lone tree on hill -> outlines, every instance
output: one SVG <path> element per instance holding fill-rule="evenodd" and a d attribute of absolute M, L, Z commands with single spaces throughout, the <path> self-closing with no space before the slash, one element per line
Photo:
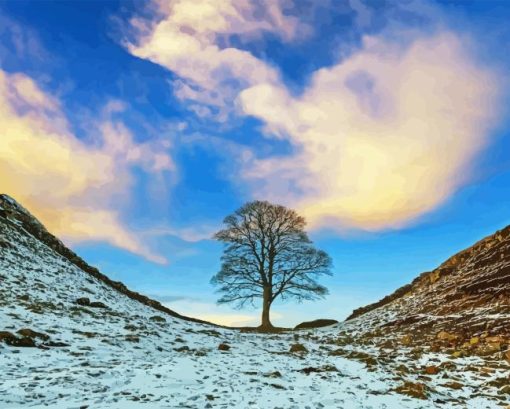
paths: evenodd
<path fill-rule="evenodd" d="M 331 275 L 331 258 L 323 251 L 315 248 L 304 230 L 306 221 L 293 210 L 264 201 L 255 201 L 246 204 L 224 219 L 225 228 L 216 233 L 214 238 L 225 244 L 221 269 L 210 281 L 219 287 L 218 292 L 224 293 L 217 303 L 234 303 L 240 309 L 248 303 L 253 305 L 254 299 L 262 298 L 262 320 L 260 329 L 273 329 L 270 319 L 270 309 L 274 300 L 279 297 L 283 299 L 294 298 L 299 301 L 319 299 L 328 293 L 327 288 L 317 283 L 316 278 L 321 275 Z"/>

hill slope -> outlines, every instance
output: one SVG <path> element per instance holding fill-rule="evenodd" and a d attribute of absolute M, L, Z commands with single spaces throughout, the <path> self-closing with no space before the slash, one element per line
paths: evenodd
<path fill-rule="evenodd" d="M 379 324 L 392 331 L 406 331 L 422 344 L 424 340 L 433 343 L 434 339 L 441 330 L 451 333 L 456 337 L 455 347 L 471 340 L 472 345 L 468 349 L 473 353 L 488 353 L 486 345 L 473 339 L 477 337 L 483 339 L 488 337 L 496 343 L 491 337 L 498 337 L 501 349 L 508 345 L 510 337 L 510 226 L 487 237 L 450 258 L 433 271 L 423 273 L 410 284 L 403 287 L 374 304 L 355 310 L 348 320 L 360 317 L 367 319 L 367 313 L 373 312 L 380 317 L 388 313 L 396 314 L 396 319 Z"/>
<path fill-rule="evenodd" d="M 241 332 L 189 320 L 110 281 L 97 271 L 85 266 L 59 240 L 48 238 L 43 227 L 28 212 L 7 196 L 2 196 L 0 215 L 0 376 L 0 407 L 125 408 L 133 407 L 170 408 L 384 408 L 477 407 L 496 408 L 509 401 L 503 386 L 509 367 L 505 360 L 474 356 L 454 358 L 446 351 L 433 352 L 429 346 L 419 348 L 401 342 L 400 335 L 390 336 L 376 333 L 387 323 L 395 319 L 398 312 L 392 303 L 350 321 L 321 329 L 267 335 Z M 307 350 L 299 352 L 299 347 L 290 348 L 298 343 Z"/>

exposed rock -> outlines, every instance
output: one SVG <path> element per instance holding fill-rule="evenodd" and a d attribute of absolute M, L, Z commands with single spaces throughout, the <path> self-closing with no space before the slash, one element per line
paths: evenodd
<path fill-rule="evenodd" d="M 408 334 L 405 334 L 401 339 L 401 341 L 402 345 L 407 346 L 411 345 L 412 341 L 412 336 Z"/>
<path fill-rule="evenodd" d="M 30 329 L 26 328 L 25 329 L 21 329 L 17 331 L 17 333 L 24 337 L 34 338 L 38 338 L 44 340 L 48 340 L 50 337 L 46 334 L 34 331 Z"/>
<path fill-rule="evenodd" d="M 231 347 L 229 347 L 231 346 L 225 343 L 221 343 L 220 345 L 219 343 L 218 350 L 223 351 L 229 351 Z"/>
<path fill-rule="evenodd" d="M 278 371 L 272 371 L 274 372 L 270 372 L 263 374 L 264 377 L 271 378 L 281 378 L 282 376 L 282 374 Z"/>
<path fill-rule="evenodd" d="M 81 297 L 83 298 L 78 298 L 75 302 L 77 305 L 89 307 L 94 308 L 108 308 L 107 305 L 102 302 L 97 301 L 91 302 L 89 298 L 87 297 Z"/>
<path fill-rule="evenodd" d="M 425 373 L 429 375 L 435 375 L 439 373 L 441 369 L 436 366 L 432 365 L 430 366 L 426 366 L 425 369 Z"/>
<path fill-rule="evenodd" d="M 311 373 L 332 372 L 338 372 L 338 370 L 335 366 L 331 365 L 325 365 L 321 367 L 306 367 L 298 371 L 307 374 L 308 375 Z"/>
<path fill-rule="evenodd" d="M 212 324 L 202 320 L 184 316 L 166 307 L 159 302 L 129 289 L 121 282 L 111 280 L 110 278 L 103 274 L 96 268 L 91 266 L 75 253 L 64 245 L 62 241 L 47 231 L 45 227 L 32 215 L 22 206 L 9 196 L 5 194 L 0 194 L 0 207 L 5 217 L 13 222 L 17 223 L 27 232 L 73 264 L 88 274 L 93 278 L 101 282 L 132 299 L 174 317 L 188 321 L 207 324 L 218 327 L 218 325 Z"/>
<path fill-rule="evenodd" d="M 132 334 L 129 334 L 125 336 L 125 340 L 129 342 L 133 342 L 138 343 L 140 342 L 140 338 L 136 335 Z"/>
<path fill-rule="evenodd" d="M 44 343 L 43 346 L 50 347 L 69 347 L 70 345 L 70 344 L 58 341 L 48 341 Z"/>
<path fill-rule="evenodd" d="M 35 341 L 31 338 L 27 337 L 23 337 L 11 342 L 7 342 L 8 344 L 9 345 L 19 347 L 36 347 Z"/>
<path fill-rule="evenodd" d="M 381 319 L 378 328 L 391 327 L 392 333 L 413 334 L 413 344 L 428 344 L 435 352 L 455 346 L 455 351 L 444 351 L 460 356 L 496 353 L 509 343 L 510 335 L 510 327 L 508 323 L 510 315 L 510 226 L 507 227 L 481 240 L 470 247 L 454 255 L 432 271 L 423 273 L 410 283 L 402 287 L 390 295 L 373 304 L 355 310 L 348 319 L 353 319 L 365 314 L 378 311 L 379 315 L 392 311 L 387 320 Z M 409 338 L 401 338 L 405 346 Z"/>
<path fill-rule="evenodd" d="M 333 325 L 338 323 L 338 321 L 337 320 L 329 319 L 319 319 L 311 321 L 303 322 L 294 327 L 295 330 L 301 329 L 305 329 L 318 328 Z"/>
<path fill-rule="evenodd" d="M 77 304 L 83 306 L 89 306 L 90 304 L 90 299 L 86 297 L 81 297 L 83 298 L 79 298 L 74 302 Z"/>
<path fill-rule="evenodd" d="M 305 346 L 299 343 L 297 343 L 291 345 L 289 352 L 294 353 L 307 353 L 308 351 Z"/>
<path fill-rule="evenodd" d="M 6 331 L 0 331 L 0 341 L 4 342 L 10 345 L 10 343 L 15 341 L 18 339 L 15 335 L 10 332 Z"/>
<path fill-rule="evenodd" d="M 428 399 L 428 389 L 426 385 L 422 383 L 415 383 L 406 381 L 400 386 L 394 389 L 398 393 L 410 396 L 414 398 L 421 399 Z"/>
<path fill-rule="evenodd" d="M 451 389 L 458 390 L 462 389 L 464 386 L 464 385 L 458 382 L 454 381 L 450 382 L 448 382 L 443 385 L 444 386 Z"/>
<path fill-rule="evenodd" d="M 488 343 L 480 345 L 476 350 L 479 355 L 486 356 L 494 354 L 500 352 L 501 348 L 501 344 L 498 342 L 494 343 Z"/>
<path fill-rule="evenodd" d="M 497 335 L 499 336 L 488 336 L 484 338 L 484 340 L 486 343 L 495 344 L 500 344 L 505 342 L 505 338 L 503 336 Z"/>
<path fill-rule="evenodd" d="M 479 343 L 480 342 L 480 338 L 478 337 L 472 337 L 469 342 L 470 345 L 475 345 Z"/>
<path fill-rule="evenodd" d="M 448 332 L 444 331 L 442 331 L 438 333 L 436 337 L 438 340 L 447 341 L 452 342 L 450 341 L 455 341 L 459 339 L 459 336 L 456 334 L 452 334 Z"/>
<path fill-rule="evenodd" d="M 32 338 L 26 337 L 19 338 L 10 332 L 6 331 L 0 331 L 0 341 L 2 341 L 8 345 L 10 346 L 19 347 L 34 347 L 36 346 L 35 342 Z"/>
<path fill-rule="evenodd" d="M 94 308 L 104 308 L 104 309 L 108 308 L 108 306 L 102 302 L 96 301 L 94 302 L 90 302 L 89 307 Z"/>
<path fill-rule="evenodd" d="M 160 316 L 153 316 L 149 318 L 151 319 L 150 320 L 154 322 L 166 323 L 166 319 Z"/>

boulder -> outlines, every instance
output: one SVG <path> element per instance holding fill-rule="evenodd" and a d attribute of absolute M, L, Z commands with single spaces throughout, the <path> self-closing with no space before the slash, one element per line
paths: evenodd
<path fill-rule="evenodd" d="M 58 341 L 47 341 L 49 342 L 45 342 L 43 345 L 47 347 L 69 347 L 70 345 L 70 344 Z"/>
<path fill-rule="evenodd" d="M 219 343 L 218 350 L 223 351 L 229 351 L 231 347 L 227 344 L 225 343 L 221 343 L 220 345 Z"/>
<path fill-rule="evenodd" d="M 440 371 L 440 369 L 436 366 L 432 365 L 430 366 L 426 366 L 425 369 L 425 373 L 429 375 L 435 375 L 439 373 Z"/>
<path fill-rule="evenodd" d="M 109 307 L 105 304 L 101 302 L 97 301 L 93 302 L 90 302 L 89 307 L 96 308 L 107 308 Z"/>
<path fill-rule="evenodd" d="M 132 334 L 129 334 L 125 336 L 125 340 L 129 342 L 139 343 L 140 342 L 140 338 L 136 335 Z"/>
<path fill-rule="evenodd" d="M 74 302 L 77 304 L 83 306 L 89 306 L 90 304 L 90 299 L 86 297 L 81 297 L 83 298 L 79 298 Z"/>
<path fill-rule="evenodd" d="M 160 316 L 154 316 L 150 317 L 150 320 L 154 322 L 157 322 L 166 323 L 166 319 Z"/>
<path fill-rule="evenodd" d="M 498 342 L 494 342 L 496 343 L 489 343 L 483 344 L 478 347 L 476 351 L 479 355 L 483 356 L 487 356 L 500 352 L 501 348 L 501 344 Z"/>
<path fill-rule="evenodd" d="M 311 373 L 332 372 L 338 372 L 338 370 L 335 366 L 331 365 L 325 365 L 321 367 L 306 367 L 298 371 L 307 374 L 308 375 Z"/>
<path fill-rule="evenodd" d="M 35 347 L 35 341 L 31 338 L 27 337 L 19 338 L 17 337 L 13 334 L 7 331 L 0 331 L 0 341 L 4 341 L 7 345 L 17 347 Z"/>
<path fill-rule="evenodd" d="M 295 330 L 302 329 L 318 328 L 333 325 L 338 323 L 338 321 L 331 319 L 318 319 L 311 321 L 303 322 L 299 324 L 294 328 Z"/>
<path fill-rule="evenodd" d="M 455 381 L 451 381 L 451 382 L 446 383 L 442 386 L 444 386 L 451 389 L 458 390 L 462 389 L 464 386 L 464 385 L 460 383 Z"/>
<path fill-rule="evenodd" d="M 291 345 L 289 352 L 294 353 L 307 353 L 308 351 L 305 346 L 299 343 L 297 343 Z"/>
<path fill-rule="evenodd" d="M 8 343 L 8 345 L 19 347 L 36 347 L 35 341 L 31 338 L 27 337 L 25 337 L 17 339 L 11 343 Z"/>
<path fill-rule="evenodd" d="M 504 337 L 497 335 L 499 336 L 489 336 L 485 337 L 485 342 L 488 343 L 504 343 L 505 341 Z"/>
<path fill-rule="evenodd" d="M 281 378 L 282 376 L 282 374 L 278 371 L 274 371 L 272 372 L 264 373 L 263 376 L 269 378 Z"/>
<path fill-rule="evenodd" d="M 458 335 L 446 332 L 447 331 L 442 331 L 437 334 L 437 339 L 439 340 L 452 342 L 456 341 L 459 337 Z"/>
<path fill-rule="evenodd" d="M 46 334 L 42 333 L 26 328 L 17 331 L 17 333 L 24 337 L 34 338 L 38 338 L 44 340 L 49 340 L 50 337 Z"/>
<path fill-rule="evenodd" d="M 413 397 L 419 399 L 428 399 L 427 387 L 424 383 L 415 383 L 407 381 L 400 386 L 394 389 L 398 393 Z"/>
<path fill-rule="evenodd" d="M 401 339 L 401 344 L 405 346 L 410 346 L 412 342 L 412 336 L 408 334 L 405 334 Z"/>
<path fill-rule="evenodd" d="M 0 341 L 9 344 L 14 341 L 17 340 L 17 337 L 13 334 L 11 332 L 5 331 L 0 331 Z"/>

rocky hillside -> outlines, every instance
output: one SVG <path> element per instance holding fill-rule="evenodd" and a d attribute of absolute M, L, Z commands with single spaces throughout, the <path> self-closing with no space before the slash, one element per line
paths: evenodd
<path fill-rule="evenodd" d="M 488 303 L 455 313 L 425 312 L 406 314 L 422 302 L 421 293 L 411 293 L 349 321 L 325 327 L 272 334 L 259 334 L 218 327 L 188 319 L 106 277 L 68 249 L 23 208 L 8 196 L 0 196 L 0 408 L 39 407 L 64 408 L 315 408 L 500 408 L 510 404 L 509 365 L 505 358 L 508 337 L 493 325 L 509 317 L 501 303 Z M 480 322 L 496 323 L 477 331 L 478 338 L 468 342 L 473 348 L 463 347 L 458 334 L 443 329 L 447 322 L 465 318 L 465 312 L 478 314 Z M 434 343 L 420 342 L 419 333 L 433 334 Z M 475 353 L 481 345 L 494 348 L 486 354 Z"/>
<path fill-rule="evenodd" d="M 35 238 L 84 272 L 132 299 L 165 313 L 181 319 L 197 322 L 203 322 L 203 321 L 188 317 L 183 316 L 165 307 L 158 302 L 136 292 L 129 290 L 123 283 L 111 280 L 96 268 L 89 265 L 81 258 L 71 250 L 64 245 L 60 240 L 47 231 L 45 227 L 22 206 L 9 196 L 4 194 L 0 194 L 0 216 L 22 228 L 26 232 Z M 0 246 L 9 246 L 8 242 L 2 242 L 0 237 Z"/>
<path fill-rule="evenodd" d="M 384 313 L 394 312 L 395 319 L 380 323 L 380 327 L 393 332 L 409 333 L 409 337 L 420 343 L 425 341 L 438 347 L 447 337 L 452 347 L 457 348 L 456 353 L 465 354 L 473 353 L 486 354 L 491 351 L 504 352 L 510 340 L 510 225 L 450 258 L 433 271 L 423 273 L 410 284 L 405 286 L 374 304 L 355 310 L 349 318 L 364 317 L 370 312 L 380 316 Z"/>

